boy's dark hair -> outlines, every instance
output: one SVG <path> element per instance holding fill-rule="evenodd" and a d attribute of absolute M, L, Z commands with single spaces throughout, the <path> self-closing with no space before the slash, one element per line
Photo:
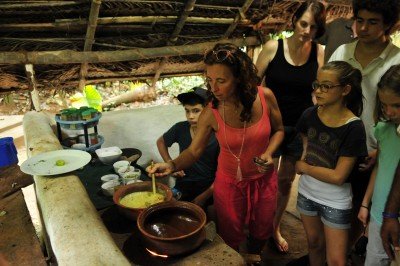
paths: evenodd
<path fill-rule="evenodd" d="M 307 10 L 310 6 L 310 10 L 314 18 L 317 28 L 316 34 L 314 38 L 317 39 L 324 35 L 325 31 L 326 21 L 326 13 L 324 5 L 320 2 L 316 0 L 309 0 L 307 1 L 302 3 L 294 13 L 292 17 L 293 30 L 295 28 L 295 24 L 302 16 Z"/>
<path fill-rule="evenodd" d="M 353 0 L 353 15 L 356 20 L 358 13 L 362 10 L 366 10 L 373 13 L 377 13 L 382 15 L 384 25 L 389 25 L 389 28 L 385 32 L 386 35 L 390 35 L 391 31 L 397 22 L 399 18 L 399 5 L 398 0 Z"/>
<path fill-rule="evenodd" d="M 200 87 L 193 87 L 191 91 L 184 93 L 179 94 L 177 97 L 179 101 L 180 101 L 182 105 L 193 105 L 200 104 L 204 107 L 208 102 L 208 95 L 207 90 L 204 89 Z"/>

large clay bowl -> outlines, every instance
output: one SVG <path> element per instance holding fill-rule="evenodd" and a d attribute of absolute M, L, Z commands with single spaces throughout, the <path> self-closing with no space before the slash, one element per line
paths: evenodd
<path fill-rule="evenodd" d="M 152 191 L 152 181 L 146 181 L 144 182 L 139 182 L 119 187 L 114 193 L 113 198 L 114 203 L 118 206 L 119 211 L 125 216 L 130 219 L 136 221 L 138 215 L 146 208 L 131 208 L 121 205 L 120 201 L 124 196 L 134 192 L 148 191 Z M 165 202 L 167 202 L 174 198 L 172 192 L 168 186 L 161 183 L 156 182 L 156 189 L 158 193 L 163 194 L 165 198 Z"/>
<path fill-rule="evenodd" d="M 171 201 L 153 205 L 142 212 L 137 219 L 137 224 L 145 247 L 152 251 L 162 255 L 174 256 L 188 253 L 199 247 L 205 239 L 205 231 L 204 226 L 206 222 L 206 215 L 200 207 L 190 202 L 178 201 Z"/>

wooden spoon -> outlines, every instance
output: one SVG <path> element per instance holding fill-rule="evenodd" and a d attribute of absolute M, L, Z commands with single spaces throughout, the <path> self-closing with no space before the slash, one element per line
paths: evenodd
<path fill-rule="evenodd" d="M 154 172 L 152 175 L 151 173 L 152 182 L 152 186 L 153 194 L 157 193 L 156 192 L 155 176 Z M 151 168 L 155 167 L 154 166 L 154 162 L 152 160 L 151 164 Z"/>

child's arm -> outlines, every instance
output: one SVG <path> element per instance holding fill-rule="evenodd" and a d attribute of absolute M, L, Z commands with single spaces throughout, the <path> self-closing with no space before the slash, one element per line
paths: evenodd
<path fill-rule="evenodd" d="M 161 136 L 157 139 L 157 147 L 160 154 L 165 163 L 166 162 L 170 161 L 172 159 L 169 153 L 167 145 L 165 143 L 164 138 L 165 137 Z M 185 172 L 182 170 L 174 173 L 173 172 L 173 176 L 178 177 L 183 177 L 185 176 Z"/>
<path fill-rule="evenodd" d="M 376 176 L 377 173 L 378 163 L 376 163 L 373 170 L 371 174 L 370 180 L 366 191 L 358 214 L 358 219 L 362 222 L 364 226 L 367 226 L 369 214 L 369 208 L 374 188 Z"/>
<path fill-rule="evenodd" d="M 201 207 L 203 207 L 207 200 L 211 197 L 212 197 L 213 193 L 213 183 L 209 188 L 199 195 L 193 200 L 194 201 L 192 202 Z"/>
<path fill-rule="evenodd" d="M 168 149 L 168 148 L 165 143 L 163 136 L 160 136 L 157 140 L 157 142 L 156 142 L 158 150 L 162 158 L 165 162 L 167 162 L 172 159 L 170 156 Z"/>
<path fill-rule="evenodd" d="M 335 169 L 331 169 L 323 167 L 311 165 L 304 161 L 297 161 L 296 166 L 296 172 L 299 173 L 306 174 L 321 181 L 338 185 L 342 185 L 347 179 L 356 162 L 357 158 L 355 157 L 340 157 L 336 165 Z"/>

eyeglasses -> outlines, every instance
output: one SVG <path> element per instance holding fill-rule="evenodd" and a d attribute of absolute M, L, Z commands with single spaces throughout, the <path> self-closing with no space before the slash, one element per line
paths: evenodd
<path fill-rule="evenodd" d="M 233 57 L 233 52 L 227 49 L 221 49 L 216 51 L 214 50 L 208 51 L 205 53 L 204 60 L 205 60 L 211 56 L 214 56 L 217 62 L 222 62 L 228 59 L 229 59 L 230 63 L 233 63 L 234 55 Z"/>
<path fill-rule="evenodd" d="M 312 84 L 312 89 L 315 90 L 320 89 L 322 93 L 323 91 L 324 93 L 328 92 L 331 89 L 335 87 L 339 87 L 343 85 L 339 84 L 336 84 L 334 85 L 319 83 L 316 81 L 315 80 Z"/>

